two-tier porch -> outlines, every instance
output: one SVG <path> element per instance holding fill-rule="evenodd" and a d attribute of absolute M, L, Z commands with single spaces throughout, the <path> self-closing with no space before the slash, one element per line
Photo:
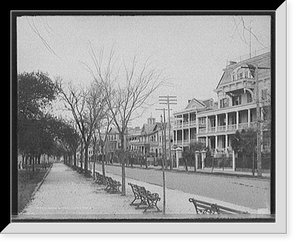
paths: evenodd
<path fill-rule="evenodd" d="M 213 111 L 202 113 L 197 114 L 197 120 L 198 124 L 197 133 L 197 140 L 201 142 L 211 149 L 226 152 L 231 145 L 231 138 L 237 130 L 241 131 L 243 129 L 252 128 L 256 128 L 256 105 L 253 103 L 248 103 L 250 104 L 234 106 L 229 108 L 217 109 Z"/>

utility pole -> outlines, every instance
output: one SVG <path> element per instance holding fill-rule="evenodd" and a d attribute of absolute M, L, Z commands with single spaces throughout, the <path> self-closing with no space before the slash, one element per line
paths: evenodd
<path fill-rule="evenodd" d="M 169 144 L 169 153 L 170 165 L 170 169 L 174 168 L 173 167 L 172 151 L 171 148 L 171 129 L 170 112 L 170 105 L 176 105 L 177 103 L 177 96 L 173 96 L 167 95 L 165 96 L 159 96 L 159 104 L 166 104 L 168 108 L 168 126 Z"/>
<path fill-rule="evenodd" d="M 162 209 L 163 214 L 165 214 L 166 202 L 165 184 L 165 174 L 166 156 L 166 136 L 165 119 L 165 108 L 161 108 L 163 109 L 155 109 L 158 110 L 163 110 L 163 116 L 161 115 L 162 132 L 163 140 L 163 159 L 162 166 L 163 184 L 163 211 Z"/>
<path fill-rule="evenodd" d="M 240 67 L 243 68 L 248 68 L 250 71 L 255 80 L 255 90 L 256 112 L 257 136 L 257 176 L 260 177 L 262 176 L 262 157 L 261 153 L 262 139 L 262 126 L 261 111 L 259 95 L 259 87 L 258 82 L 259 84 L 258 77 L 258 70 L 261 69 L 271 69 L 267 67 L 259 67 L 256 65 L 247 64 L 247 67 Z"/>
<path fill-rule="evenodd" d="M 261 167 L 261 134 L 262 136 L 261 129 L 261 111 L 259 101 L 259 94 L 258 75 L 258 68 L 259 67 L 255 66 L 255 74 L 256 92 L 256 109 L 257 127 L 257 176 L 260 177 L 262 176 Z"/>

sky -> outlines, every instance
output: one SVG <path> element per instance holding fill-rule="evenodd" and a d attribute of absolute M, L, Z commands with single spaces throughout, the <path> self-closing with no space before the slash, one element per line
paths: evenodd
<path fill-rule="evenodd" d="M 113 48 L 116 59 L 130 62 L 136 55 L 138 62 L 142 63 L 149 59 L 158 68 L 163 70 L 163 74 L 168 78 L 168 83 L 153 94 L 147 103 L 151 105 L 139 119 L 133 119 L 131 127 L 142 126 L 152 114 L 159 122 L 161 113 L 155 109 L 162 107 L 158 102 L 159 95 L 177 95 L 177 105 L 172 105 L 172 113 L 185 108 L 188 100 L 194 98 L 204 100 L 210 98 L 216 99 L 215 89 L 229 60 L 236 61 L 250 53 L 250 36 L 251 38 L 251 52 L 265 50 L 270 47 L 270 16 L 207 15 L 196 15 L 190 16 L 186 15 L 174 16 L 148 15 L 123 16 L 117 15 L 105 16 L 101 15 L 93 16 L 88 15 L 78 16 L 25 16 L 17 17 L 17 73 L 37 71 L 47 72 L 52 79 L 58 76 L 66 82 L 70 82 L 78 86 L 86 85 L 92 82 L 92 77 L 86 68 L 86 64 L 92 67 L 91 46 L 98 55 L 99 50 L 104 50 L 104 60 Z M 251 27 L 252 36 L 249 31 Z"/>

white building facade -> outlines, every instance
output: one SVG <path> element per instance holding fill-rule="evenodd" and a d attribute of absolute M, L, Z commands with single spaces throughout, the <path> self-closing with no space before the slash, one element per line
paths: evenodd
<path fill-rule="evenodd" d="M 270 106 L 271 85 L 270 52 L 268 52 L 240 62 L 232 62 L 225 68 L 222 76 L 215 90 L 217 97 L 217 101 L 215 102 L 192 99 L 184 110 L 174 114 L 175 120 L 174 133 L 175 145 L 184 147 L 190 145 L 190 143 L 197 141 L 202 143 L 215 153 L 222 152 L 220 153 L 230 154 L 231 148 L 231 140 L 237 130 L 257 127 L 257 120 L 256 116 L 257 104 L 262 110 Z M 261 118 L 265 125 L 271 117 L 261 111 Z M 258 87 L 256 84 L 255 74 L 253 68 L 257 66 L 257 75 Z M 258 94 L 258 100 L 255 98 Z M 268 115 L 271 113 L 269 109 Z"/>

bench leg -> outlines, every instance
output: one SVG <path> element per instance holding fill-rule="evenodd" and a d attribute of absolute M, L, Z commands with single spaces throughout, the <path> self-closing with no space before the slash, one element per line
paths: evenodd
<path fill-rule="evenodd" d="M 140 203 L 134 203 L 137 199 L 141 199 L 136 197 L 134 199 L 130 204 L 132 206 L 136 206 Z"/>
<path fill-rule="evenodd" d="M 141 208 L 140 206 L 145 205 L 147 206 L 147 202 L 144 200 L 142 198 L 140 203 L 139 203 L 135 209 L 144 209 L 144 207 Z"/>
<path fill-rule="evenodd" d="M 161 212 L 162 211 L 158 208 L 157 203 L 158 201 L 157 200 L 155 201 L 149 202 L 148 200 L 148 207 L 144 209 L 146 210 L 143 211 L 144 214 L 148 209 L 156 207 L 157 211 L 157 212 Z"/>

